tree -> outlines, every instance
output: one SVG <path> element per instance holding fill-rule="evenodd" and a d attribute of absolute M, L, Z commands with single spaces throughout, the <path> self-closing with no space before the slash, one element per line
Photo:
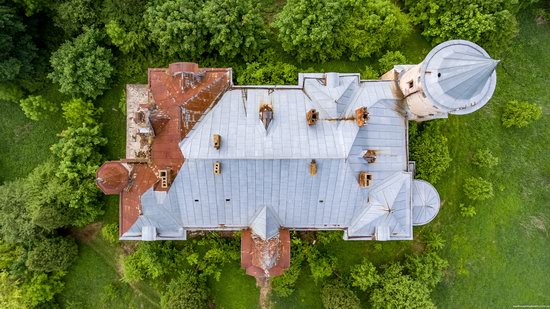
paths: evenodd
<path fill-rule="evenodd" d="M 66 182 L 61 181 L 56 175 L 58 167 L 52 159 L 36 167 L 29 175 L 26 180 L 29 197 L 27 201 L 27 207 L 31 217 L 32 223 L 49 231 L 70 225 L 78 216 L 78 211 L 70 206 L 71 196 L 74 189 Z"/>
<path fill-rule="evenodd" d="M 499 164 L 499 158 L 493 155 L 489 149 L 478 149 L 474 155 L 473 158 L 473 164 L 477 165 L 479 167 L 485 167 L 491 169 L 495 167 Z"/>
<path fill-rule="evenodd" d="M 0 187 L 0 238 L 9 243 L 29 243 L 41 233 L 32 222 L 30 215 L 26 207 L 26 202 L 29 198 L 29 194 L 24 180 L 20 179 L 12 182 L 8 182 L 1 186 Z"/>
<path fill-rule="evenodd" d="M 357 309 L 361 308 L 359 299 L 346 285 L 339 281 L 334 281 L 325 284 L 321 290 L 321 297 L 323 305 L 325 309 L 339 309 L 343 308 L 352 309 Z"/>
<path fill-rule="evenodd" d="M 176 257 L 178 253 L 172 242 L 162 241 L 164 242 L 143 242 L 139 244 L 137 250 L 123 259 L 123 280 L 126 282 L 134 282 L 146 279 L 156 279 L 170 274 L 176 271 L 175 257 Z"/>
<path fill-rule="evenodd" d="M 108 88 L 113 69 L 111 65 L 112 57 L 111 51 L 98 45 L 102 35 L 97 29 L 90 29 L 71 41 L 66 42 L 56 51 L 52 55 L 50 60 L 53 71 L 47 76 L 60 85 L 60 92 L 76 96 L 81 96 L 94 98 L 102 94 L 104 90 Z"/>
<path fill-rule="evenodd" d="M 64 287 L 63 277 L 65 276 L 65 272 L 59 272 L 51 274 L 41 273 L 35 274 L 21 286 L 24 305 L 33 308 L 43 304 L 51 302 L 54 298 L 54 296 L 62 291 Z"/>
<path fill-rule="evenodd" d="M 368 291 L 371 287 L 376 285 L 379 281 L 380 277 L 375 266 L 368 260 L 364 258 L 362 263 L 358 265 L 353 268 L 351 274 L 352 282 L 352 286 L 356 287 L 363 291 Z"/>
<path fill-rule="evenodd" d="M 447 138 L 440 133 L 436 123 L 427 123 L 425 128 L 415 137 L 411 137 L 410 149 L 411 159 L 412 160 L 416 161 L 416 177 L 427 181 L 433 184 L 437 182 L 445 170 L 450 166 L 450 162 L 452 161 L 447 144 Z"/>
<path fill-rule="evenodd" d="M 242 55 L 245 59 L 249 59 L 253 56 L 257 55 L 264 42 L 265 34 L 264 20 L 259 13 L 257 3 L 252 0 L 208 0 L 202 9 L 205 26 L 208 28 L 210 49 L 217 52 L 222 56 L 226 56 L 229 58 L 234 58 L 238 55 Z"/>
<path fill-rule="evenodd" d="M 30 96 L 21 100 L 20 104 L 23 111 L 28 118 L 35 121 L 43 119 L 45 115 L 58 111 L 58 107 L 41 96 Z"/>
<path fill-rule="evenodd" d="M 463 188 L 466 195 L 469 199 L 474 200 L 486 200 L 491 198 L 494 196 L 492 183 L 486 180 L 481 177 L 468 177 L 465 181 Z"/>
<path fill-rule="evenodd" d="M 8 272 L 2 271 L 0 273 L 0 308 L 20 308 L 22 301 L 22 295 L 18 282 L 11 277 Z"/>
<path fill-rule="evenodd" d="M 412 21 L 423 28 L 422 35 L 431 40 L 434 44 L 453 39 L 466 39 L 481 44 L 490 49 L 496 50 L 505 46 L 518 32 L 517 22 L 514 15 L 519 8 L 517 0 L 504 0 L 500 1 L 484 0 L 474 2 L 466 0 L 406 0 L 405 5 L 408 9 Z"/>
<path fill-rule="evenodd" d="M 120 49 L 124 53 L 129 53 L 133 51 L 145 49 L 150 44 L 147 29 L 147 25 L 143 17 L 147 6 L 147 0 L 104 0 L 102 12 L 105 25 L 105 31 L 110 38 L 112 43 Z"/>
<path fill-rule="evenodd" d="M 429 252 L 418 255 L 407 255 L 404 266 L 407 272 L 414 280 L 419 281 L 425 285 L 431 290 L 441 281 L 444 275 L 444 271 L 448 266 L 448 262 L 442 258 L 435 252 Z"/>
<path fill-rule="evenodd" d="M 40 272 L 57 272 L 66 270 L 70 266 L 77 255 L 78 250 L 75 242 L 72 238 L 62 237 L 56 237 L 52 238 L 44 238 L 29 252 L 26 264 L 29 270 Z"/>
<path fill-rule="evenodd" d="M 514 127 L 520 128 L 527 127 L 531 123 L 541 118 L 542 114 L 542 107 L 538 105 L 526 102 L 514 100 L 508 103 L 505 108 L 502 117 L 502 122 L 503 126 L 507 128 Z"/>
<path fill-rule="evenodd" d="M 19 78 L 29 74 L 32 70 L 32 62 L 36 57 L 37 49 L 32 41 L 31 36 L 27 34 L 27 28 L 23 22 L 22 18 L 18 14 L 16 9 L 3 1 L 0 1 L 0 35 L 0 83 L 15 81 Z"/>
<path fill-rule="evenodd" d="M 95 109 L 92 102 L 77 98 L 62 104 L 63 116 L 69 125 L 73 127 L 78 127 L 84 125 L 93 126 L 97 124 L 97 119 L 103 111 L 101 108 Z"/>
<path fill-rule="evenodd" d="M 165 292 L 161 296 L 161 308 L 168 309 L 184 309 L 207 308 L 208 290 L 204 279 L 202 279 L 195 273 L 188 271 L 183 271 L 177 278 L 172 280 L 168 285 Z"/>
<path fill-rule="evenodd" d="M 401 309 L 418 308 L 426 309 L 435 307 L 430 298 L 430 291 L 427 286 L 419 281 L 414 280 L 409 276 L 403 274 L 403 268 L 399 263 L 395 263 L 386 268 L 381 277 L 379 286 L 372 291 L 370 298 L 373 308 L 397 308 Z"/>
<path fill-rule="evenodd" d="M 264 63 L 254 62 L 248 64 L 242 72 L 238 75 L 237 80 L 239 84 L 246 85 L 293 85 L 297 84 L 298 70 L 294 65 L 280 62 L 272 63 Z"/>
<path fill-rule="evenodd" d="M 411 29 L 404 14 L 393 4 L 389 1 L 383 0 L 340 0 L 336 1 L 320 0 L 294 0 L 288 2 L 272 24 L 278 31 L 278 37 L 286 51 L 296 55 L 299 61 L 325 61 L 331 59 L 338 59 L 344 55 L 353 60 L 368 57 L 386 48 L 397 48 L 404 37 Z"/>
<path fill-rule="evenodd" d="M 60 134 L 60 139 L 56 144 L 52 145 L 51 150 L 58 161 L 58 169 L 55 175 L 59 178 L 62 183 L 71 187 L 72 189 L 69 193 L 69 207 L 80 210 L 77 213 L 78 217 L 73 220 L 73 225 L 78 226 L 86 225 L 103 213 L 101 206 L 98 202 L 98 197 L 99 191 L 95 184 L 95 172 L 99 167 L 103 160 L 98 148 L 106 144 L 106 139 L 101 136 L 101 131 L 99 126 L 89 127 L 83 126 L 78 128 L 69 127 Z"/>
<path fill-rule="evenodd" d="M 386 49 L 393 49 L 398 48 L 403 40 L 412 30 L 406 15 L 401 12 L 399 8 L 391 2 L 386 0 L 348 0 L 346 12 L 350 12 L 350 16 L 343 20 L 343 25 L 341 41 L 347 48 L 350 60 L 369 57 Z"/>
<path fill-rule="evenodd" d="M 95 25 L 98 21 L 99 1 L 89 0 L 65 0 L 57 3 L 53 6 L 55 13 L 53 19 L 56 26 L 64 30 L 65 34 L 70 37 L 78 34 L 85 28 Z"/>
<path fill-rule="evenodd" d="M 257 54 L 265 36 L 263 21 L 256 7 L 255 3 L 251 0 L 232 0 L 228 1 L 216 0 L 201 1 L 195 0 L 176 0 L 162 1 L 156 0 L 151 3 L 145 14 L 145 21 L 150 32 L 151 40 L 155 43 L 167 54 L 171 56 L 190 56 L 196 58 L 206 53 L 215 53 L 229 58 L 233 58 L 240 54 L 246 58 Z"/>

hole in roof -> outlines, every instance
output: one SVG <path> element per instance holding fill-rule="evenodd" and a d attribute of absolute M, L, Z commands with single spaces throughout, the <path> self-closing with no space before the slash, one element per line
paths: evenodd
<path fill-rule="evenodd" d="M 325 202 L 323 200 L 319 200 L 320 204 L 321 203 Z"/>
<path fill-rule="evenodd" d="M 199 200 L 197 199 L 193 200 L 196 202 L 199 202 Z"/>
<path fill-rule="evenodd" d="M 228 198 L 224 200 L 227 202 L 230 202 L 230 199 Z"/>
<path fill-rule="evenodd" d="M 438 75 L 438 78 L 441 77 L 441 73 L 438 73 L 437 77 Z"/>

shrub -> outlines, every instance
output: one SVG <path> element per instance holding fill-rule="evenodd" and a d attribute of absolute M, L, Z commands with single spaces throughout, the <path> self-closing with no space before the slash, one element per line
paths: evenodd
<path fill-rule="evenodd" d="M 54 238 L 46 238 L 42 240 L 29 252 L 26 264 L 29 269 L 38 272 L 57 272 L 67 270 L 77 255 L 77 245 L 73 239 L 64 237 L 56 237 Z"/>
<path fill-rule="evenodd" d="M 381 277 L 379 286 L 371 293 L 370 299 L 373 308 L 436 308 L 430 298 L 430 291 L 427 286 L 419 281 L 413 280 L 410 276 L 402 274 L 403 268 L 398 262 L 386 268 Z"/>
<path fill-rule="evenodd" d="M 444 275 L 444 271 L 448 266 L 448 262 L 440 257 L 436 252 L 429 252 L 419 255 L 408 255 L 404 265 L 407 272 L 414 280 L 419 281 L 425 285 L 431 290 L 440 282 Z"/>
<path fill-rule="evenodd" d="M 353 292 L 340 281 L 334 281 L 325 284 L 321 290 L 321 297 L 323 305 L 325 309 L 339 309 L 343 308 L 352 309 L 357 309 L 361 308 L 359 299 Z"/>
<path fill-rule="evenodd" d="M 355 1 L 341 0 L 336 1 L 322 0 L 294 0 L 288 2 L 283 9 L 276 17 L 273 25 L 278 31 L 278 37 L 286 51 L 296 55 L 299 61 L 325 61 L 331 59 L 337 59 L 344 55 L 353 60 L 368 57 L 386 48 L 397 48 L 410 29 L 406 17 L 396 6 L 389 1 L 383 0 L 359 0 Z"/>
<path fill-rule="evenodd" d="M 102 34 L 97 30 L 91 29 L 72 40 L 61 45 L 59 49 L 52 54 L 50 60 L 53 71 L 47 76 L 60 85 L 60 92 L 67 94 L 94 98 L 102 94 L 104 90 L 108 89 L 111 76 L 113 69 L 111 65 L 112 57 L 111 51 L 103 47 L 99 46 L 98 42 L 102 38 Z"/>
<path fill-rule="evenodd" d="M 310 268 L 311 273 L 314 280 L 317 283 L 332 275 L 336 265 L 336 261 L 334 257 L 328 256 L 320 256 L 320 254 L 317 254 L 313 256 L 308 256 L 308 261 Z"/>
<path fill-rule="evenodd" d="M 469 199 L 474 200 L 486 200 L 491 198 L 494 196 L 492 183 L 486 180 L 481 177 L 468 177 L 465 181 L 463 188 L 466 195 Z"/>
<path fill-rule="evenodd" d="M 401 52 L 397 51 L 388 51 L 387 53 L 378 60 L 379 66 L 379 72 L 382 74 L 389 71 L 391 68 L 392 70 L 395 65 L 402 64 L 406 64 L 407 61 L 406 58 Z"/>
<path fill-rule="evenodd" d="M 441 176 L 450 165 L 451 159 L 447 143 L 447 138 L 440 133 L 435 124 L 427 124 L 427 127 L 415 138 L 410 142 L 410 148 L 411 160 L 416 161 L 416 177 L 427 181 L 434 184 L 439 180 Z"/>
<path fill-rule="evenodd" d="M 379 79 L 380 75 L 378 71 L 367 65 L 361 74 L 361 78 L 363 79 L 370 80 L 374 80 Z"/>
<path fill-rule="evenodd" d="M 65 276 L 65 272 L 56 272 L 58 273 L 48 274 L 44 273 L 34 274 L 31 279 L 24 283 L 21 288 L 22 290 L 23 302 L 26 306 L 25 307 L 33 308 L 53 301 L 54 297 L 63 290 L 64 286 L 63 277 Z M 43 306 L 47 308 L 52 306 Z"/>
<path fill-rule="evenodd" d="M 541 118 L 542 114 L 542 110 L 541 106 L 535 104 L 513 100 L 508 103 L 505 108 L 502 117 L 502 123 L 504 127 L 508 128 L 513 127 L 522 128 L 527 126 L 531 123 Z"/>
<path fill-rule="evenodd" d="M 293 252 L 291 256 L 291 264 L 289 269 L 284 272 L 281 276 L 278 276 L 272 279 L 272 292 L 281 297 L 288 297 L 294 292 L 295 284 L 299 277 L 300 273 L 302 269 L 302 265 L 306 259 L 304 250 L 306 246 L 301 240 L 295 237 L 295 234 L 292 234 L 292 244 Z"/>
<path fill-rule="evenodd" d="M 493 155 L 489 149 L 478 149 L 474 155 L 473 158 L 473 163 L 478 166 L 481 167 L 485 167 L 490 169 L 496 167 L 499 163 L 499 158 Z"/>
<path fill-rule="evenodd" d="M 460 204 L 459 207 L 461 216 L 466 217 L 472 217 L 476 215 L 476 211 L 475 207 L 471 205 L 469 206 L 465 206 L 464 204 Z"/>
<path fill-rule="evenodd" d="M 445 241 L 443 237 L 438 233 L 429 233 L 425 240 L 426 246 L 429 251 L 438 251 L 444 248 L 446 242 Z"/>
<path fill-rule="evenodd" d="M 95 109 L 93 103 L 89 101 L 84 101 L 83 99 L 77 98 L 62 104 L 63 116 L 69 125 L 73 127 L 77 127 L 85 125 L 93 126 L 97 124 L 97 119 L 103 111 L 101 108 Z"/>
<path fill-rule="evenodd" d="M 297 84 L 298 74 L 298 69 L 293 65 L 281 62 L 271 63 L 264 63 L 254 62 L 248 64 L 242 72 L 238 75 L 237 80 L 238 84 L 251 85 L 293 85 Z"/>
<path fill-rule="evenodd" d="M 23 98 L 24 94 L 22 89 L 18 86 L 12 83 L 0 83 L 0 101 L 17 102 L 18 102 Z"/>
<path fill-rule="evenodd" d="M 405 6 L 409 11 L 409 15 L 414 24 L 421 25 L 423 30 L 422 35 L 431 40 L 434 44 L 453 39 L 466 39 L 483 45 L 487 48 L 494 49 L 505 47 L 510 40 L 515 36 L 518 30 L 517 23 L 514 14 L 518 9 L 518 1 L 512 0 L 495 1 L 489 0 L 473 1 L 465 0 L 405 0 Z"/>
<path fill-rule="evenodd" d="M 21 100 L 20 104 L 23 111 L 28 118 L 36 121 L 44 118 L 44 116 L 51 112 L 54 112 L 58 110 L 58 107 L 47 100 L 41 96 L 30 96 Z"/>
<path fill-rule="evenodd" d="M 174 261 L 177 254 L 177 251 L 172 242 L 160 241 L 158 242 L 141 242 L 136 251 L 124 258 L 122 263 L 123 269 L 123 280 L 126 282 L 134 282 L 146 279 L 155 279 L 172 273 L 176 270 Z"/>
<path fill-rule="evenodd" d="M 114 223 L 110 223 L 103 226 L 101 230 L 101 234 L 103 238 L 107 241 L 112 244 L 115 244 L 119 242 L 119 229 L 118 224 Z"/>
<path fill-rule="evenodd" d="M 357 287 L 362 291 L 366 291 L 370 288 L 378 283 L 380 279 L 380 277 L 375 266 L 369 261 L 365 258 L 362 263 L 353 268 L 351 274 L 352 282 L 352 286 Z"/>
<path fill-rule="evenodd" d="M 165 292 L 161 296 L 161 308 L 170 309 L 207 308 L 208 290 L 205 281 L 199 277 L 196 273 L 185 271 L 180 274 L 177 278 L 172 280 L 168 285 Z"/>

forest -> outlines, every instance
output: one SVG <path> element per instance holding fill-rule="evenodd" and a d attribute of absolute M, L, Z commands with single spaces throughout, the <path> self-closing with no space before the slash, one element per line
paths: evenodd
<path fill-rule="evenodd" d="M 368 308 L 503 307 L 550 304 L 550 263 L 550 164 L 548 158 L 550 141 L 548 73 L 550 69 L 550 1 L 542 0 L 169 0 L 0 0 L 0 253 L 0 308 L 258 308 Z M 433 183 L 441 194 L 442 206 L 439 216 L 429 225 L 414 228 L 414 241 L 376 242 L 345 242 L 341 232 L 292 232 L 292 268 L 272 281 L 268 304 L 260 304 L 255 280 L 239 268 L 240 233 L 195 233 L 186 241 L 135 242 L 118 240 L 118 196 L 104 196 L 95 185 L 96 171 L 103 162 L 125 157 L 125 84 L 147 82 L 147 68 L 161 68 L 178 61 L 196 62 L 202 67 L 232 67 L 235 84 L 296 84 L 299 72 L 360 72 L 362 79 L 377 79 L 396 64 L 420 63 L 432 47 L 449 39 L 464 39 L 476 42 L 501 62 L 497 70 L 497 89 L 490 103 L 475 114 L 409 125 L 410 159 L 416 161 L 416 177 Z"/>

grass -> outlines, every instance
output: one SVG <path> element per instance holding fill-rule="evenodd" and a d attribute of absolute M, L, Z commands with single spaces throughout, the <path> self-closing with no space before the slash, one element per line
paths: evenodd
<path fill-rule="evenodd" d="M 239 309 L 258 308 L 259 292 L 255 280 L 253 277 L 247 275 L 242 268 L 241 270 L 239 263 L 225 265 L 222 269 L 222 274 L 219 281 L 213 280 L 209 280 L 208 284 L 211 290 L 216 308 Z"/>

